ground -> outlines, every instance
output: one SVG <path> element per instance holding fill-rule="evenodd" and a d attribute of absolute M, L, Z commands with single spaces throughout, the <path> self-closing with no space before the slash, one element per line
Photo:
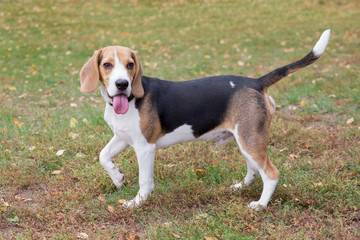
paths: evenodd
<path fill-rule="evenodd" d="M 4 1 L 0 3 L 0 230 L 2 239 L 264 239 L 360 239 L 360 159 L 359 68 L 360 4 L 357 0 L 303 1 L 216 1 L 87 1 Z M 232 192 L 228 187 L 244 178 L 246 171 L 245 161 L 233 142 L 219 147 L 209 142 L 183 143 L 157 152 L 155 167 L 155 189 L 144 206 L 130 210 L 121 208 L 121 203 L 134 197 L 138 189 L 137 163 L 133 150 L 129 149 L 115 158 L 115 162 L 125 174 L 126 184 L 118 191 L 98 162 L 99 152 L 113 136 L 103 119 L 104 103 L 98 91 L 90 95 L 80 94 L 78 74 L 82 66 L 96 49 L 110 45 L 123 45 L 136 50 L 142 64 L 145 75 L 176 81 L 222 74 L 235 74 L 253 77 L 259 77 L 276 68 L 298 59 L 310 51 L 322 33 L 327 27 L 333 30 L 327 50 L 316 63 L 282 80 L 269 90 L 278 105 L 271 127 L 269 157 L 281 172 L 280 181 L 266 210 L 257 212 L 247 208 L 248 203 L 260 197 L 262 185 L 260 180 L 239 192 Z"/>

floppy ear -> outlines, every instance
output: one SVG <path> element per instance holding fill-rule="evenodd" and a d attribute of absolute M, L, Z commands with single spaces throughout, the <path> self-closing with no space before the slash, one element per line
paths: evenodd
<path fill-rule="evenodd" d="M 99 50 L 94 52 L 93 56 L 89 59 L 87 63 L 83 66 L 80 72 L 80 80 L 81 84 L 80 91 L 84 93 L 90 93 L 94 91 L 97 87 L 99 80 L 100 76 L 99 74 L 98 61 L 100 56 L 102 52 L 102 49 Z"/>
<path fill-rule="evenodd" d="M 136 98 L 140 98 L 144 96 L 144 91 L 141 80 L 142 79 L 143 73 L 141 65 L 139 60 L 134 51 L 131 51 L 131 55 L 135 62 L 135 74 L 132 83 L 132 93 Z"/>

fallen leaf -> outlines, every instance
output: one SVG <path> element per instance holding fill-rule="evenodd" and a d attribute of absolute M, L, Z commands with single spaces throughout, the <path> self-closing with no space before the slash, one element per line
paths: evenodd
<path fill-rule="evenodd" d="M 71 139 L 75 139 L 80 135 L 72 132 L 69 132 L 69 137 L 73 138 Z"/>
<path fill-rule="evenodd" d="M 6 127 L 3 127 L 2 130 L 5 134 L 8 130 Z"/>
<path fill-rule="evenodd" d="M 99 200 L 102 202 L 106 202 L 105 197 L 103 195 L 99 195 L 98 197 L 98 201 Z"/>
<path fill-rule="evenodd" d="M 299 156 L 294 154 L 290 154 L 289 156 L 293 159 L 295 159 L 299 158 Z"/>
<path fill-rule="evenodd" d="M 287 42 L 285 41 L 281 41 L 280 44 L 281 46 L 285 46 Z"/>
<path fill-rule="evenodd" d="M 20 196 L 15 196 L 15 200 L 20 201 L 29 202 L 27 201 L 32 201 L 32 199 L 30 198 L 24 198 Z"/>
<path fill-rule="evenodd" d="M 18 98 L 25 98 L 27 95 L 27 93 L 23 93 L 22 95 L 18 96 Z"/>
<path fill-rule="evenodd" d="M 307 149 L 311 147 L 311 143 L 310 142 L 306 142 L 305 144 L 305 148 L 307 148 Z"/>
<path fill-rule="evenodd" d="M 88 234 L 87 234 L 83 232 L 79 233 L 77 235 L 78 238 L 83 239 L 88 239 L 89 238 Z"/>
<path fill-rule="evenodd" d="M 305 101 L 301 101 L 300 104 L 301 107 L 304 107 L 309 105 L 309 103 Z"/>
<path fill-rule="evenodd" d="M 117 201 L 121 204 L 123 204 L 128 200 L 124 199 L 120 199 Z"/>
<path fill-rule="evenodd" d="M 59 170 L 56 170 L 51 173 L 53 175 L 58 175 L 63 171 Z"/>
<path fill-rule="evenodd" d="M 216 239 L 218 238 L 214 237 L 205 236 L 205 240 L 218 240 Z"/>
<path fill-rule="evenodd" d="M 205 170 L 199 169 L 194 169 L 193 172 L 196 173 L 205 173 Z"/>
<path fill-rule="evenodd" d="M 114 207 L 113 207 L 110 205 L 108 205 L 107 208 L 109 212 L 114 213 Z"/>
<path fill-rule="evenodd" d="M 24 122 L 19 122 L 15 117 L 14 122 L 14 124 L 20 128 L 22 127 L 23 123 Z"/>
<path fill-rule="evenodd" d="M 71 118 L 70 121 L 70 127 L 72 128 L 76 127 L 76 126 L 78 122 L 75 118 Z"/>
<path fill-rule="evenodd" d="M 238 66 L 244 66 L 246 64 L 244 62 L 240 61 L 237 62 Z"/>
<path fill-rule="evenodd" d="M 207 213 L 203 213 L 198 215 L 195 217 L 196 220 L 200 220 L 204 218 L 207 218 L 208 216 L 208 214 Z"/>
<path fill-rule="evenodd" d="M 172 234 L 176 239 L 180 239 L 182 237 L 179 235 L 174 233 Z"/>
<path fill-rule="evenodd" d="M 80 152 L 76 154 L 77 159 L 78 158 L 82 158 L 86 156 L 82 153 Z"/>
<path fill-rule="evenodd" d="M 211 56 L 210 55 L 206 55 L 205 54 L 204 59 L 211 59 Z"/>
<path fill-rule="evenodd" d="M 283 152 L 289 149 L 286 147 L 284 148 L 278 151 Z"/>
<path fill-rule="evenodd" d="M 129 240 L 133 240 L 137 239 L 137 235 L 130 233 L 129 236 L 128 240 L 129 238 Z"/>
<path fill-rule="evenodd" d="M 346 121 L 346 124 L 352 124 L 354 122 L 354 118 L 353 117 L 349 119 Z"/>
<path fill-rule="evenodd" d="M 56 154 L 56 156 L 60 156 L 63 155 L 63 154 L 65 150 L 59 150 Z"/>
<path fill-rule="evenodd" d="M 164 227 L 168 227 L 172 226 L 172 222 L 166 222 L 162 224 Z"/>
<path fill-rule="evenodd" d="M 319 188 L 323 186 L 322 182 L 317 182 L 319 183 L 315 183 L 315 187 L 318 187 Z"/>

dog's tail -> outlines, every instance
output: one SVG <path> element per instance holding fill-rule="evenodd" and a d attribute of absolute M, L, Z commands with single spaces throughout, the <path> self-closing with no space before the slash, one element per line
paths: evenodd
<path fill-rule="evenodd" d="M 279 68 L 263 76 L 258 79 L 262 84 L 264 88 L 268 88 L 269 87 L 281 79 L 290 74 L 315 62 L 324 52 L 328 43 L 330 36 L 330 29 L 326 29 L 322 34 L 312 51 L 303 58 L 297 61 L 287 65 Z"/>

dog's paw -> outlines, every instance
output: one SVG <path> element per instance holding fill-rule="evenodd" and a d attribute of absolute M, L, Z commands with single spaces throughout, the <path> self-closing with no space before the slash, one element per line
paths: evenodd
<path fill-rule="evenodd" d="M 123 207 L 131 209 L 130 208 L 140 207 L 139 206 L 136 202 L 136 201 L 133 200 L 135 199 L 128 201 L 127 201 L 122 205 Z"/>
<path fill-rule="evenodd" d="M 230 186 L 230 189 L 233 191 L 237 191 L 243 188 L 245 185 L 243 182 L 239 182 L 241 183 L 235 184 Z"/>
<path fill-rule="evenodd" d="M 139 194 L 137 194 L 135 198 L 129 201 L 125 202 L 122 206 L 126 208 L 133 208 L 141 206 L 142 202 L 143 204 L 147 198 L 148 197 L 142 196 Z"/>
<path fill-rule="evenodd" d="M 249 205 L 248 203 L 248 208 L 254 209 L 255 211 L 259 211 L 267 208 L 265 207 L 267 206 L 261 205 L 258 201 L 255 201 L 251 202 Z"/>
<path fill-rule="evenodd" d="M 124 184 L 125 180 L 125 179 L 124 175 L 120 173 L 122 175 L 118 176 L 116 177 L 118 178 L 114 178 L 112 179 L 115 186 L 120 189 L 123 184 Z"/>

